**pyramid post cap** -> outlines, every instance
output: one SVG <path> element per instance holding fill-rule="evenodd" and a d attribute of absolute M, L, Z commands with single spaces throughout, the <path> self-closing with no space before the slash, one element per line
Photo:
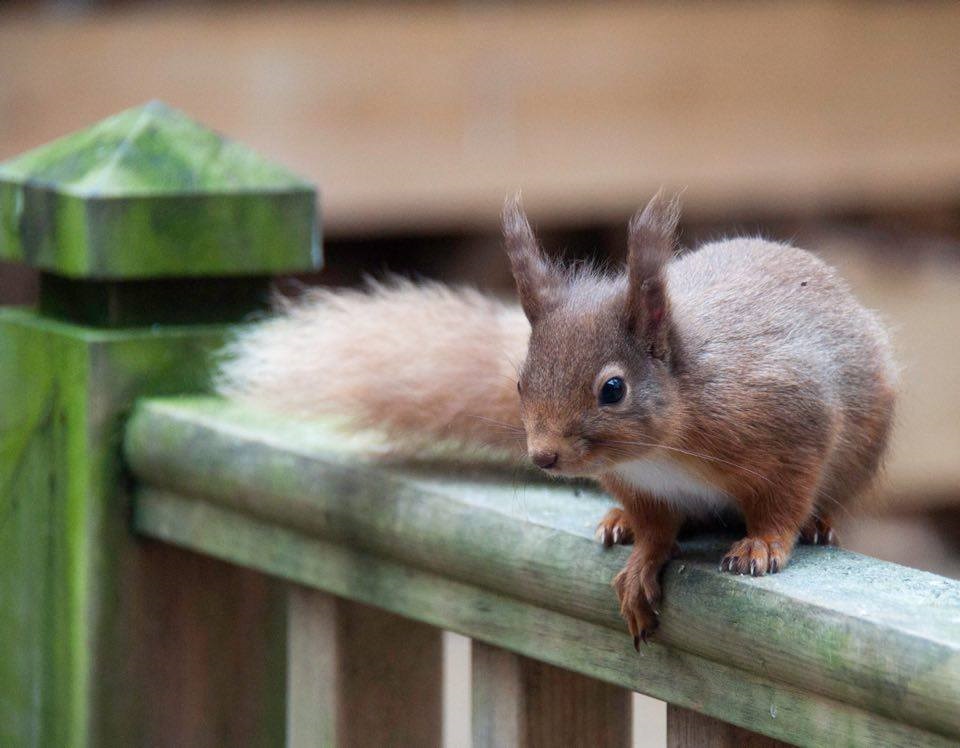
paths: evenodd
<path fill-rule="evenodd" d="M 153 101 L 110 117 L 89 127 L 0 164 L 0 257 L 25 262 L 43 270 L 74 277 L 114 279 L 206 275 L 260 275 L 316 269 L 320 263 L 315 186 L 285 168 L 267 160 L 248 147 L 224 137 L 160 101 Z"/>

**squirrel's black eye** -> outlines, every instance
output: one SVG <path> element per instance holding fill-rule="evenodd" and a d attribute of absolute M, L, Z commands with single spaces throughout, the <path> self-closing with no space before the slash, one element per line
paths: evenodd
<path fill-rule="evenodd" d="M 598 399 L 600 405 L 607 405 L 614 404 L 622 400 L 626 392 L 626 386 L 624 380 L 619 377 L 614 377 L 607 380 L 601 388 Z"/>

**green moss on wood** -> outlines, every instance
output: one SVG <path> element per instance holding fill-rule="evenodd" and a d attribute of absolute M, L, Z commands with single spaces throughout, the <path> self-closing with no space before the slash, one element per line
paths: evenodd
<path fill-rule="evenodd" d="M 507 476 L 459 469 L 425 474 L 414 466 L 379 466 L 325 430 L 253 413 L 226 402 L 203 400 L 142 403 L 127 430 L 127 454 L 137 475 L 149 484 L 224 506 L 272 525 L 293 528 L 310 538 L 323 538 L 412 568 L 427 570 L 615 631 L 628 645 L 609 580 L 626 560 L 627 548 L 602 549 L 592 539 L 593 528 L 609 500 L 568 486 L 518 483 Z M 656 639 L 672 651 L 682 651 L 924 729 L 960 738 L 960 583 L 834 549 L 802 548 L 786 573 L 758 579 L 721 574 L 715 569 L 724 545 L 701 540 L 684 544 L 684 557 L 666 569 L 662 625 Z"/>
<path fill-rule="evenodd" d="M 0 164 L 0 257 L 26 262 L 41 269 L 70 276 L 94 278 L 138 278 L 162 276 L 268 274 L 316 269 L 320 263 L 315 187 L 240 144 L 228 140 L 158 102 L 151 102 Z"/>
<path fill-rule="evenodd" d="M 170 550 L 161 554 L 130 534 L 128 498 L 119 452 L 123 421 L 137 395 L 201 390 L 207 380 L 209 353 L 223 343 L 223 326 L 95 330 L 48 319 L 23 310 L 0 309 L 0 643 L 0 746 L 63 746 L 157 744 L 173 726 L 154 693 L 178 668 L 197 680 L 192 693 L 195 712 L 176 714 L 177 722 L 198 735 L 241 738 L 230 724 L 244 728 L 243 743 L 277 745 L 283 736 L 283 667 L 266 667 L 263 656 L 282 664 L 282 653 L 257 650 L 250 642 L 283 641 L 282 594 L 262 582 L 256 591 L 242 575 L 224 572 L 211 562 L 192 565 Z M 203 577 L 190 577 L 210 568 L 218 584 L 203 590 L 209 601 L 203 619 L 172 633 L 157 627 L 187 599 L 198 599 Z M 232 655 L 201 641 L 206 630 L 211 641 L 226 642 L 246 601 L 272 595 L 275 606 L 245 620 L 244 647 Z M 221 674 L 240 671 L 265 692 L 253 715 L 238 708 L 245 691 Z M 165 659 L 172 645 L 199 641 L 200 646 L 183 653 L 185 663 Z M 169 568 L 181 572 L 178 578 L 166 578 Z"/>
<path fill-rule="evenodd" d="M 366 550 L 358 544 L 323 539 L 253 513 L 147 487 L 138 497 L 134 522 L 140 533 L 279 577 L 460 633 L 539 660 L 684 706 L 798 745 L 949 746 L 956 741 L 760 674 L 740 669 L 669 646 L 654 643 L 636 653 L 621 628 L 600 624 L 475 583 L 450 578 L 443 567 L 419 568 Z M 383 647 L 402 646 L 402 642 L 389 641 Z"/>

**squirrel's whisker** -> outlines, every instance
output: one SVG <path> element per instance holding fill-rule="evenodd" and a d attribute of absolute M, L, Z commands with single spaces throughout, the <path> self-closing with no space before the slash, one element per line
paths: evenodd
<path fill-rule="evenodd" d="M 467 414 L 467 417 L 474 418 L 502 428 L 506 430 L 515 432 L 518 434 L 526 435 L 525 429 L 517 425 L 494 419 L 477 414 Z"/>

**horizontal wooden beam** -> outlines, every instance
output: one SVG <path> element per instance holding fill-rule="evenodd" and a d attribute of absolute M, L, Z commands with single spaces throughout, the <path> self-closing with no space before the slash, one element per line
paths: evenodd
<path fill-rule="evenodd" d="M 459 465 L 456 470 L 378 460 L 324 428 L 256 414 L 215 399 L 141 402 L 125 433 L 127 458 L 141 485 L 134 519 L 139 532 L 452 630 L 781 739 L 801 743 L 847 742 L 907 745 L 916 742 L 947 742 L 960 734 L 960 583 L 833 549 L 801 549 L 786 573 L 759 579 L 717 573 L 720 546 L 708 540 L 692 541 L 666 571 L 662 626 L 655 643 L 636 654 L 622 628 L 609 579 L 625 560 L 626 548 L 604 550 L 592 540 L 592 528 L 609 501 L 581 487 L 515 480 L 515 472 Z"/>
<path fill-rule="evenodd" d="M 955 205 L 960 195 L 960 99 L 956 44 L 960 7 L 957 3 L 853 3 L 822 0 L 802 3 L 469 3 L 441 3 L 416 6 L 291 3 L 286 4 L 141 7 L 44 17 L 14 7 L 0 12 L 0 46 L 7 61 L 0 79 L 0 160 L 156 96 L 295 168 L 322 185 L 326 234 L 495 223 L 503 196 L 521 187 L 540 223 L 622 219 L 658 185 L 687 186 L 688 216 L 735 215 L 911 205 Z"/>

